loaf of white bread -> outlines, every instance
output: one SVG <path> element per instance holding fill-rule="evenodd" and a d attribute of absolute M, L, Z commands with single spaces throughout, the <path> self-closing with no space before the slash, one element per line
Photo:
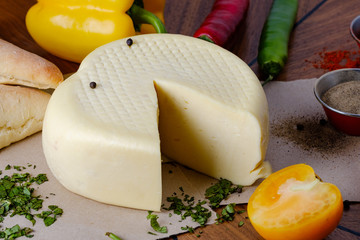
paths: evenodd
<path fill-rule="evenodd" d="M 55 89 L 63 80 L 63 76 L 58 67 L 49 61 L 35 54 L 31 53 L 4 40 L 0 39 L 0 149 L 42 130 L 43 119 L 47 104 L 50 98 L 50 94 L 38 89 Z"/>

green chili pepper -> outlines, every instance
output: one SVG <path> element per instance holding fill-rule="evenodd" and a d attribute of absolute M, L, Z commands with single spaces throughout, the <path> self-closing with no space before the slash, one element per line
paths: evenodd
<path fill-rule="evenodd" d="M 282 70 L 288 58 L 288 47 L 290 35 L 294 26 L 296 18 L 298 6 L 298 0 L 274 0 L 269 14 L 262 30 L 258 51 L 258 58 L 257 58 L 260 69 L 267 78 L 263 84 L 264 85 L 275 78 Z"/>

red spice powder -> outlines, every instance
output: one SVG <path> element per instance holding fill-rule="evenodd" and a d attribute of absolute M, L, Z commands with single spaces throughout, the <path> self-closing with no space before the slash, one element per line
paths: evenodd
<path fill-rule="evenodd" d="M 304 60 L 307 62 L 311 63 L 313 67 L 330 71 L 338 69 L 347 68 L 359 68 L 360 66 L 360 50 L 356 51 L 338 50 L 331 51 L 327 51 L 325 47 L 324 49 L 316 54 L 320 57 L 320 60 L 311 61 L 309 60 Z"/>

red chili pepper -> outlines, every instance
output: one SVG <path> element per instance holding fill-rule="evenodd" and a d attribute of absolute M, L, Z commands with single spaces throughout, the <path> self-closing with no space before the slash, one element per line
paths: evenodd
<path fill-rule="evenodd" d="M 200 38 L 214 43 L 221 46 L 226 42 L 230 35 L 234 32 L 237 25 L 244 19 L 249 6 L 249 0 L 215 0 L 214 4 L 211 11 L 202 24 L 199 29 L 195 32 L 194 37 Z"/>

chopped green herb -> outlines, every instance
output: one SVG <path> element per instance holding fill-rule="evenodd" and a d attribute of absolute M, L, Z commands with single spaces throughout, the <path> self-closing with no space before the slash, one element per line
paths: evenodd
<path fill-rule="evenodd" d="M 241 220 L 238 224 L 239 227 L 243 226 L 244 224 L 243 220 L 242 222 Z"/>
<path fill-rule="evenodd" d="M 220 205 L 221 201 L 225 199 L 231 194 L 237 191 L 243 187 L 241 186 L 234 186 L 231 181 L 224 179 L 220 179 L 217 183 L 207 189 L 206 188 L 205 196 L 208 200 L 209 198 L 210 206 L 213 208 L 218 208 Z"/>
<path fill-rule="evenodd" d="M 44 218 L 44 222 L 45 226 L 49 226 L 53 224 L 56 220 L 56 218 L 55 217 L 51 217 L 49 216 Z"/>
<path fill-rule="evenodd" d="M 122 240 L 120 237 L 110 232 L 107 232 L 105 235 L 114 240 Z"/>
<path fill-rule="evenodd" d="M 24 167 L 22 166 L 13 166 L 14 169 L 18 171 L 21 171 L 27 168 Z"/>
<path fill-rule="evenodd" d="M 0 232 L 0 238 L 9 239 L 15 239 L 22 236 L 25 236 L 32 239 L 33 235 L 29 234 L 33 232 L 33 230 L 29 228 L 20 228 L 20 226 L 18 225 L 14 225 L 14 226 L 10 228 L 6 228 L 5 230 Z"/>
<path fill-rule="evenodd" d="M 63 210 L 57 206 L 55 205 L 49 205 L 48 207 L 50 211 L 43 211 L 39 214 L 36 214 L 37 217 L 43 219 L 45 226 L 49 226 L 53 224 L 56 220 L 57 216 L 61 216 L 63 214 Z"/>
<path fill-rule="evenodd" d="M 240 214 L 246 212 L 246 210 L 241 210 L 237 211 L 237 214 Z"/>
<path fill-rule="evenodd" d="M 48 179 L 46 175 L 47 174 L 39 174 L 35 177 L 31 179 L 33 180 L 30 181 L 35 182 L 39 185 L 40 185 L 45 182 L 49 180 Z"/>
<path fill-rule="evenodd" d="M 54 214 L 57 215 L 61 216 L 63 214 L 63 210 L 57 206 L 55 205 L 49 205 L 48 208 L 53 211 Z"/>
<path fill-rule="evenodd" d="M 156 235 L 158 234 L 148 231 L 147 233 L 151 235 Z"/>
<path fill-rule="evenodd" d="M 208 220 L 211 216 L 211 211 L 207 208 L 203 206 L 207 204 L 207 200 L 199 201 L 195 204 L 195 198 L 185 194 L 183 187 L 179 187 L 181 194 L 182 199 L 178 197 L 176 192 L 173 193 L 171 197 L 167 197 L 167 202 L 169 202 L 171 206 L 167 207 L 161 206 L 165 210 L 170 211 L 172 210 L 174 214 L 180 215 L 182 220 L 186 219 L 187 217 L 191 217 L 193 221 L 199 223 L 201 227 L 206 224 Z M 219 182 L 206 189 L 205 198 L 209 200 L 210 207 L 215 208 L 219 207 L 222 200 L 226 199 L 229 195 L 235 192 L 241 193 L 242 189 L 242 186 L 233 185 L 231 181 L 224 179 L 220 179 Z M 233 221 L 235 213 L 239 214 L 245 212 L 244 210 L 235 211 L 235 203 L 226 205 L 220 214 L 217 214 L 216 225 L 225 221 Z M 152 214 L 150 211 L 147 218 L 151 220 L 151 224 L 155 231 L 157 231 L 162 228 L 166 228 L 167 232 L 167 227 L 160 227 L 157 221 L 158 216 Z M 187 226 L 185 227 L 181 227 L 182 230 L 186 230 L 193 233 L 194 229 L 191 227 Z M 171 217 L 173 213 L 169 213 L 169 217 Z M 201 235 L 202 231 L 199 232 Z M 196 236 L 200 236 L 199 234 Z"/>
<path fill-rule="evenodd" d="M 187 227 L 181 227 L 182 230 L 185 230 L 191 233 L 194 233 L 194 228 L 189 226 L 185 226 Z"/>
<path fill-rule="evenodd" d="M 202 206 L 206 204 L 206 201 L 199 201 L 194 207 L 194 197 L 190 197 L 186 194 L 183 200 L 177 197 L 169 197 L 168 196 L 167 201 L 172 204 L 167 208 L 163 208 L 166 210 L 173 210 L 174 214 L 181 215 L 182 220 L 190 216 L 191 217 L 193 221 L 198 222 L 201 226 L 205 225 L 209 218 L 210 218 L 211 214 L 210 210 Z"/>
<path fill-rule="evenodd" d="M 148 214 L 147 219 L 151 220 L 150 221 L 151 227 L 157 232 L 163 233 L 167 233 L 168 231 L 166 226 L 160 227 L 160 226 L 157 220 L 158 218 L 158 216 L 154 214 L 152 214 L 152 211 L 148 211 Z"/>
<path fill-rule="evenodd" d="M 167 197 L 167 201 L 171 203 L 171 205 L 167 208 L 164 207 L 165 210 L 173 210 L 174 213 L 178 215 L 181 215 L 182 211 L 186 209 L 186 208 L 181 199 L 177 197 Z"/>
<path fill-rule="evenodd" d="M 48 226 L 55 222 L 57 216 L 62 215 L 62 210 L 56 206 L 52 205 L 49 206 L 50 211 L 47 211 L 43 214 L 34 214 L 33 211 L 41 210 L 44 200 L 40 198 L 42 196 L 34 196 L 34 189 L 31 185 L 35 182 L 38 184 L 42 184 L 48 180 L 45 174 L 40 174 L 34 178 L 28 173 L 22 173 L 16 172 L 10 176 L 6 175 L 0 178 L 0 222 L 3 222 L 6 216 L 12 217 L 16 215 L 24 216 L 28 220 L 34 225 L 37 221 L 33 217 L 41 215 L 44 220 L 45 225 Z M 34 236 L 30 234 L 33 230 L 29 228 L 22 228 L 18 225 L 0 231 L 0 238 L 10 239 L 14 239 L 21 236 L 31 237 Z M 20 171 L 27 168 L 20 166 L 13 166 L 13 169 Z M 8 164 L 5 169 L 9 171 L 12 167 Z"/>
<path fill-rule="evenodd" d="M 235 209 L 234 208 L 236 204 L 234 203 L 230 203 L 232 204 L 228 204 L 222 211 L 221 214 L 217 214 L 217 218 L 216 221 L 220 223 L 222 223 L 226 221 L 232 221 L 234 218 L 235 213 Z"/>
<path fill-rule="evenodd" d="M 34 220 L 32 217 L 31 210 L 37 210 L 41 208 L 43 200 L 38 196 L 33 196 L 34 189 L 30 187 L 32 181 L 32 177 L 27 173 L 20 174 L 15 172 L 12 176 L 7 176 L 7 175 L 0 179 L 0 213 L 2 217 L 4 217 L 11 213 L 11 216 L 18 215 L 25 215 L 26 219 L 30 220 L 34 225 Z"/>
<path fill-rule="evenodd" d="M 210 217 L 211 215 L 211 213 L 209 209 L 203 207 L 206 203 L 205 201 L 201 201 L 196 204 L 194 208 L 194 212 L 191 215 L 192 219 L 196 222 L 197 222 L 202 226 L 204 226 Z"/>

